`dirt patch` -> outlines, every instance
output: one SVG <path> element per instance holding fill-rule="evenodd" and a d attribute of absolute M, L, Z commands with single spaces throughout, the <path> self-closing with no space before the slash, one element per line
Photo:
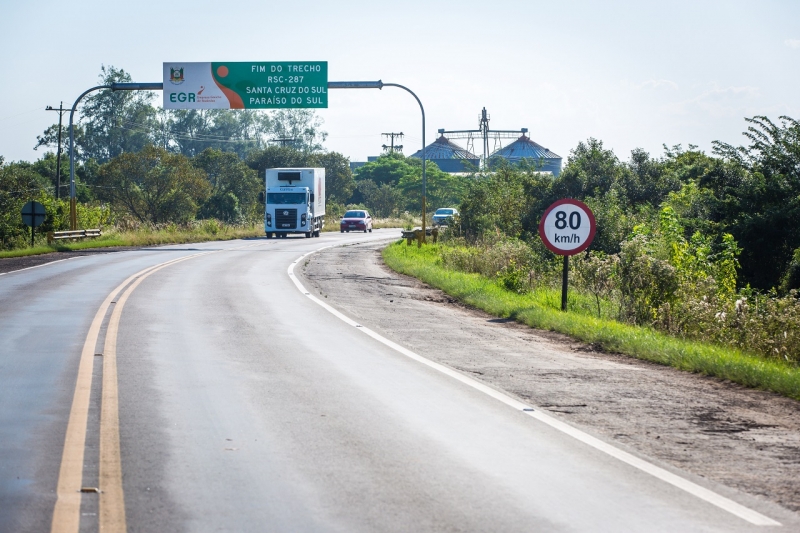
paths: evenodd
<path fill-rule="evenodd" d="M 800 403 L 777 395 L 619 355 L 609 354 L 556 333 L 537 330 L 466 307 L 447 295 L 412 278 L 395 273 L 384 266 L 379 251 L 383 244 L 368 243 L 327 249 L 311 256 L 300 273 L 309 289 L 327 297 L 326 301 L 370 328 L 428 358 L 447 365 L 516 396 L 571 423 L 681 469 L 751 494 L 762 496 L 796 512 L 800 510 Z"/>

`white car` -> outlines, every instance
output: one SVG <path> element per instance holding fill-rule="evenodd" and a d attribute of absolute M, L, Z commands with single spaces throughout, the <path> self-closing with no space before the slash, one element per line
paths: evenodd
<path fill-rule="evenodd" d="M 453 217 L 459 214 L 455 208 L 438 208 L 433 215 L 433 223 L 436 225 L 447 225 L 449 220 Z"/>

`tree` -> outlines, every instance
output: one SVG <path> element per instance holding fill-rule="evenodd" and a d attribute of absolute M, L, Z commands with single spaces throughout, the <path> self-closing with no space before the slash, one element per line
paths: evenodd
<path fill-rule="evenodd" d="M 396 186 L 404 176 L 413 174 L 414 170 L 408 159 L 399 152 L 381 155 L 377 160 L 369 162 L 356 170 L 355 178 L 357 181 L 366 180 L 370 180 L 379 186 L 385 184 Z"/>
<path fill-rule="evenodd" d="M 21 162 L 6 164 L 0 157 L 0 249 L 13 246 L 18 239 L 25 237 L 28 233 L 28 228 L 22 224 L 21 215 L 21 210 L 25 203 L 31 200 L 38 200 L 43 196 L 48 196 L 49 183 L 47 179 L 36 172 L 30 163 Z M 51 228 L 47 225 L 40 229 L 47 231 Z M 46 225 L 50 222 L 46 220 Z"/>
<path fill-rule="evenodd" d="M 317 115 L 313 109 L 278 109 L 271 114 L 271 133 L 278 139 L 287 139 L 291 147 L 304 152 L 316 152 L 323 149 L 322 144 L 327 137 L 327 133 L 321 130 L 323 120 Z"/>
<path fill-rule="evenodd" d="M 315 167 L 323 167 L 326 171 L 326 194 L 328 201 L 343 204 L 351 197 L 355 186 L 355 182 L 348 158 L 337 152 L 324 152 L 312 154 L 311 161 Z"/>
<path fill-rule="evenodd" d="M 258 176 L 263 179 L 267 168 L 323 167 L 326 171 L 326 202 L 344 203 L 349 200 L 353 192 L 355 185 L 352 172 L 349 166 L 349 160 L 341 154 L 334 152 L 310 153 L 286 146 L 270 146 L 264 149 L 252 151 L 247 158 L 247 165 L 258 172 Z"/>
<path fill-rule="evenodd" d="M 756 288 L 767 289 L 777 286 L 792 266 L 795 250 L 800 248 L 800 122 L 787 116 L 781 116 L 779 125 L 762 116 L 757 116 L 746 120 L 750 125 L 744 134 L 752 142 L 746 147 L 737 147 L 721 142 L 714 142 L 714 152 L 724 160 L 713 167 L 700 180 L 700 185 L 714 191 L 715 201 L 711 207 L 711 218 L 719 221 L 723 229 L 730 232 L 742 247 L 741 263 L 743 280 Z"/>
<path fill-rule="evenodd" d="M 576 148 L 570 151 L 568 163 L 553 184 L 553 190 L 554 198 L 572 198 L 582 200 L 590 196 L 595 197 L 606 194 L 616 182 L 620 181 L 622 174 L 629 171 L 626 165 L 622 164 L 612 150 L 604 150 L 602 141 L 590 137 L 586 142 L 580 142 Z"/>
<path fill-rule="evenodd" d="M 270 116 L 262 111 L 252 110 L 203 109 L 189 109 L 185 110 L 165 110 L 158 113 L 156 129 L 154 133 L 158 145 L 172 151 L 178 152 L 192 158 L 208 148 L 234 152 L 241 158 L 245 158 L 250 151 L 264 148 L 269 140 L 272 123 Z"/>
<path fill-rule="evenodd" d="M 82 110 L 81 121 L 84 127 L 85 134 L 82 140 L 83 159 L 96 159 L 101 164 L 123 153 L 130 152 L 137 152 L 152 142 L 151 132 L 154 126 L 155 109 L 149 104 L 155 93 L 142 91 L 118 91 L 102 90 L 85 98 Z M 118 69 L 112 66 L 102 66 L 99 77 L 101 86 L 117 82 L 132 82 L 131 76 L 122 69 Z"/>
<path fill-rule="evenodd" d="M 133 217 L 142 222 L 154 223 L 177 222 L 185 222 L 193 220 L 199 208 L 210 196 L 212 189 L 204 171 L 193 166 L 187 157 L 179 154 L 172 154 L 163 149 L 151 145 L 136 153 L 124 153 L 114 158 L 100 168 L 98 180 L 101 199 L 111 202 L 114 210 Z"/>
<path fill-rule="evenodd" d="M 437 208 L 455 206 L 460 203 L 466 190 L 466 179 L 461 176 L 458 176 L 441 171 L 436 164 L 430 161 L 426 161 L 426 199 L 427 211 L 431 212 Z M 411 210 L 421 210 L 422 184 L 422 159 L 410 158 L 406 160 L 412 171 L 400 178 L 397 188 L 402 192 L 406 209 Z"/>
<path fill-rule="evenodd" d="M 525 223 L 525 213 L 534 210 L 531 206 L 543 192 L 549 189 L 538 186 L 541 180 L 546 179 L 549 186 L 552 180 L 534 172 L 527 172 L 509 165 L 500 165 L 494 172 L 477 175 L 468 182 L 467 191 L 459 209 L 462 229 L 468 238 L 478 238 L 485 234 L 499 232 L 509 237 L 520 238 L 526 228 Z M 534 215 L 537 227 L 539 215 Z"/>
<path fill-rule="evenodd" d="M 237 222 L 241 220 L 253 221 L 262 216 L 261 209 L 258 199 L 258 193 L 263 189 L 263 185 L 258 178 L 257 172 L 249 167 L 234 153 L 208 148 L 192 160 L 192 164 L 197 168 L 204 171 L 211 186 L 212 194 L 202 207 L 199 214 L 203 218 L 215 218 L 227 222 Z"/>

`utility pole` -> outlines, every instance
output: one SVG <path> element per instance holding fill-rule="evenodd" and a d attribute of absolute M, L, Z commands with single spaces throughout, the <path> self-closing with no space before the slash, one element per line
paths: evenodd
<path fill-rule="evenodd" d="M 387 138 L 391 138 L 390 146 L 384 145 L 381 147 L 385 150 L 389 149 L 389 153 L 394 153 L 395 149 L 402 152 L 403 146 L 398 144 L 395 148 L 394 140 L 396 136 L 401 141 L 404 135 L 401 131 L 400 133 L 391 132 L 389 133 L 382 133 L 381 135 Z"/>
<path fill-rule="evenodd" d="M 63 100 L 57 110 L 51 106 L 47 106 L 45 110 L 51 111 L 55 111 L 59 113 L 59 122 L 57 148 L 57 167 L 56 172 L 57 176 L 56 193 L 56 199 L 60 199 L 61 178 L 60 167 L 62 128 L 62 118 L 64 113 L 70 109 L 63 109 Z"/>

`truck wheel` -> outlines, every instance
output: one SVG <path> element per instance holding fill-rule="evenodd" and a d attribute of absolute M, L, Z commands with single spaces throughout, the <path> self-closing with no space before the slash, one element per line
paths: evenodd
<path fill-rule="evenodd" d="M 272 238 L 272 234 L 269 232 L 266 233 L 266 238 L 269 239 L 271 239 Z"/>
<path fill-rule="evenodd" d="M 369 230 L 370 234 L 372 232 L 372 228 L 370 228 Z"/>
<path fill-rule="evenodd" d="M 320 230 L 316 230 L 313 234 L 313 236 L 317 238 L 320 237 Z"/>
<path fill-rule="evenodd" d="M 313 232 L 306 232 L 305 235 L 306 238 L 311 238 L 313 236 Z"/>

